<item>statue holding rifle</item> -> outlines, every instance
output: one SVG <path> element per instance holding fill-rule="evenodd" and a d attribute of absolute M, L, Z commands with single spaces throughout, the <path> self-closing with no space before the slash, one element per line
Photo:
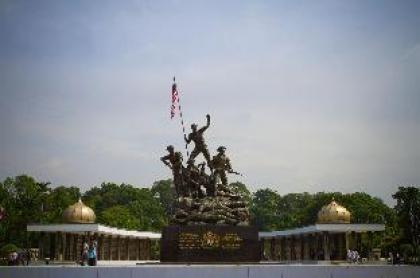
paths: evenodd
<path fill-rule="evenodd" d="M 233 171 L 230 161 L 229 157 L 225 154 L 226 148 L 227 147 L 221 146 L 216 150 L 219 151 L 217 155 L 213 157 L 212 163 L 214 171 L 214 182 L 217 182 L 220 178 L 222 185 L 227 186 L 228 182 L 226 173 L 231 173 L 235 174 L 240 175 L 240 173 Z"/>

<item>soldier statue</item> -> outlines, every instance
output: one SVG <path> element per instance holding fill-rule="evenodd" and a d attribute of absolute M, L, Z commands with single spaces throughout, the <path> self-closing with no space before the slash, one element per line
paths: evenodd
<path fill-rule="evenodd" d="M 200 170 L 194 163 L 195 161 L 190 159 L 187 163 L 187 167 L 184 171 L 184 180 L 191 196 L 191 197 L 196 198 L 200 198 L 204 197 L 202 192 L 201 189 L 201 181 Z"/>
<path fill-rule="evenodd" d="M 242 175 L 233 170 L 229 157 L 225 153 L 227 147 L 221 146 L 217 148 L 217 154 L 211 157 L 204 139 L 204 133 L 210 125 L 210 116 L 206 114 L 207 124 L 199 129 L 195 123 L 191 125 L 191 133 L 183 136 L 187 144 L 194 142 L 194 148 L 185 165 L 183 159 L 182 154 L 174 149 L 172 145 L 167 146 L 168 153 L 164 156 L 160 158 L 163 163 L 172 170 L 174 184 L 177 198 L 174 204 L 174 211 L 170 222 L 177 225 L 201 225 L 205 224 L 218 225 L 248 225 L 249 221 L 249 211 L 246 203 L 240 194 L 229 188 L 227 174 L 231 174 Z M 196 159 L 199 154 L 203 154 L 205 161 L 196 162 Z M 208 166 L 210 170 L 205 173 Z"/>
<path fill-rule="evenodd" d="M 219 151 L 217 155 L 213 157 L 212 164 L 214 172 L 214 183 L 218 182 L 218 178 L 220 178 L 222 185 L 227 186 L 228 181 L 227 180 L 226 172 L 230 172 L 231 173 L 233 172 L 230 160 L 226 155 L 225 153 L 226 147 L 222 146 L 221 146 L 216 150 Z"/>
<path fill-rule="evenodd" d="M 183 171 L 182 160 L 182 154 L 179 152 L 175 152 L 173 147 L 174 146 L 170 145 L 166 148 L 169 153 L 165 156 L 161 157 L 161 161 L 172 170 L 174 181 L 175 189 L 178 196 L 181 196 L 185 194 L 185 190 L 183 184 L 183 179 L 182 175 Z"/>
<path fill-rule="evenodd" d="M 189 160 L 194 160 L 201 152 L 205 158 L 210 169 L 212 168 L 210 155 L 206 144 L 204 138 L 203 134 L 207 129 L 210 125 L 210 114 L 206 114 L 207 122 L 206 126 L 202 127 L 203 128 L 198 129 L 197 124 L 192 124 L 191 127 L 192 132 L 188 135 L 188 137 L 184 134 L 184 139 L 187 144 L 189 144 L 192 140 L 195 144 L 194 148 L 190 155 Z"/>

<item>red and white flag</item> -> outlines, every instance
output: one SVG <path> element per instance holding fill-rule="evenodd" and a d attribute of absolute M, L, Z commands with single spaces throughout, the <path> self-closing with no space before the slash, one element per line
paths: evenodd
<path fill-rule="evenodd" d="M 171 110 L 170 115 L 171 113 L 171 119 L 175 116 L 176 110 L 176 102 L 180 101 L 179 100 L 179 97 L 176 83 L 174 82 L 172 86 L 172 99 Z"/>

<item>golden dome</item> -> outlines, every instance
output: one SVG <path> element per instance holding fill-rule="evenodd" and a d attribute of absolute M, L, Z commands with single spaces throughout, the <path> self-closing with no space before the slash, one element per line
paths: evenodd
<path fill-rule="evenodd" d="M 66 223 L 94 223 L 96 217 L 94 211 L 83 203 L 79 197 L 79 201 L 65 209 L 63 213 L 63 221 Z"/>
<path fill-rule="evenodd" d="M 351 215 L 349 211 L 344 207 L 335 202 L 334 198 L 331 203 L 327 205 L 322 207 L 318 213 L 318 219 L 317 223 L 322 224 L 346 224 L 350 223 L 350 217 Z"/>

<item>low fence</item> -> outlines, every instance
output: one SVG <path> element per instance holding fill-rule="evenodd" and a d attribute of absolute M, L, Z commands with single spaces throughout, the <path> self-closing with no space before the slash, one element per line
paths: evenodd
<path fill-rule="evenodd" d="M 330 265 L 180 265 L 160 265 L 118 266 L 107 266 L 89 267 L 67 266 L 13 267 L 0 267 L 0 277 L 5 278 L 24 278 L 28 277 L 35 278 L 74 278 L 72 277 L 84 278 L 166 278 L 270 278 L 274 277 L 279 278 L 296 278 L 300 277 L 323 278 L 414 278 L 420 277 L 420 267 L 412 266 L 407 266 L 383 265 L 379 266 L 359 265 L 338 266 Z"/>

